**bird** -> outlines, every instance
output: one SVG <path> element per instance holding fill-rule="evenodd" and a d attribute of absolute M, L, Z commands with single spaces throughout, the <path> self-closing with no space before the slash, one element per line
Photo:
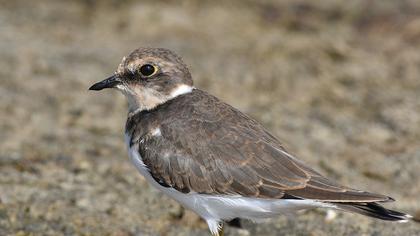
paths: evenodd
<path fill-rule="evenodd" d="M 131 162 L 143 176 L 147 182 L 201 217 L 207 224 L 212 236 L 223 236 L 225 223 L 238 219 L 247 219 L 255 222 L 304 209 L 323 208 L 350 212 L 388 221 L 406 222 L 410 219 L 410 215 L 385 208 L 382 203 L 394 201 L 390 196 L 350 188 L 324 176 L 286 150 L 281 141 L 254 119 L 209 93 L 194 87 L 192 77 L 187 66 L 179 56 L 170 50 L 162 48 L 140 47 L 124 57 L 114 73 L 109 77 L 92 85 L 89 89 L 97 91 L 108 88 L 116 89 L 124 94 L 128 102 L 128 113 L 125 128 L 125 140 Z"/>

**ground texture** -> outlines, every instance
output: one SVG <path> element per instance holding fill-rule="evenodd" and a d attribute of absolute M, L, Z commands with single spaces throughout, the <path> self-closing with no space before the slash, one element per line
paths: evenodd
<path fill-rule="evenodd" d="M 123 130 L 126 114 L 126 103 L 124 97 L 113 90 L 97 93 L 86 91 L 91 84 L 112 74 L 123 55 L 140 46 L 167 47 L 179 53 L 190 67 L 196 86 L 212 93 L 257 119 L 282 140 L 288 149 L 326 175 L 346 185 L 390 195 L 398 200 L 387 207 L 420 216 L 420 1 L 367 1 L 363 0 L 349 1 L 328 0 L 320 1 L 233 1 L 217 4 L 213 1 L 104 1 L 10 1 L 0 0 L 0 235 L 207 235 L 206 225 L 195 215 L 150 187 L 129 163 L 123 141 Z M 227 235 L 375 235 L 420 235 L 420 225 L 415 223 L 400 224 L 383 222 L 341 212 L 334 221 L 326 221 L 324 211 L 316 210 L 298 214 L 293 219 L 282 216 L 264 224 L 244 223 L 249 233 L 228 228 Z"/>

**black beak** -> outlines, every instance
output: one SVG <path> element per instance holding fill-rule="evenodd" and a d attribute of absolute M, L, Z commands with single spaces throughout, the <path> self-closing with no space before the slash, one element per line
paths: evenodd
<path fill-rule="evenodd" d="M 95 91 L 101 90 L 107 88 L 112 88 L 121 83 L 120 77 L 119 79 L 117 75 L 113 75 L 104 80 L 96 83 L 92 85 L 89 89 L 90 90 L 97 90 Z"/>

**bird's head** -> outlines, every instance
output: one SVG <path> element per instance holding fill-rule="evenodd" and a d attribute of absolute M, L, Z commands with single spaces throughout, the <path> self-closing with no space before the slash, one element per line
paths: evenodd
<path fill-rule="evenodd" d="M 120 91 L 126 96 L 129 103 L 129 111 L 132 112 L 152 109 L 161 104 L 182 94 L 191 92 L 193 88 L 193 82 L 191 76 L 187 67 L 179 56 L 169 50 L 161 48 L 138 48 L 132 52 L 126 57 L 123 58 L 115 73 L 110 77 L 91 86 L 88 90 L 101 90 L 107 88 L 115 88 Z"/>

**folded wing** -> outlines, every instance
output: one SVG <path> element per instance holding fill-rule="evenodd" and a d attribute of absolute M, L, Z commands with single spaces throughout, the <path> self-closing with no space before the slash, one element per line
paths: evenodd
<path fill-rule="evenodd" d="M 232 107 L 214 98 L 206 101 L 207 106 L 191 106 L 187 116 L 181 112 L 171 114 L 180 114 L 179 119 L 169 119 L 172 121 L 160 123 L 161 134 L 143 139 L 143 144 L 139 146 L 139 152 L 154 178 L 163 185 L 172 187 L 183 192 L 195 192 L 209 194 L 215 194 L 240 195 L 259 198 L 292 198 L 313 199 L 331 202 L 366 202 L 389 201 L 389 197 L 348 188 L 324 177 L 288 153 L 277 139 L 269 133 L 258 123 Z"/>

